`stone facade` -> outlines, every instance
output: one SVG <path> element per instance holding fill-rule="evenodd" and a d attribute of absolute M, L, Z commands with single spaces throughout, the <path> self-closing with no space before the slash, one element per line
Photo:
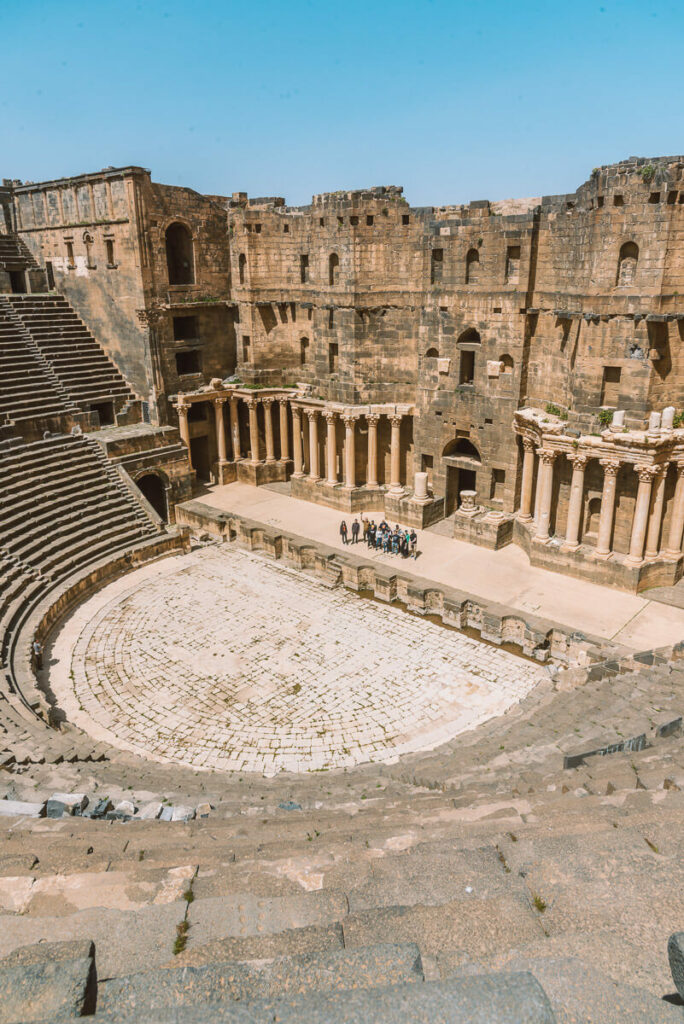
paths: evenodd
<path fill-rule="evenodd" d="M 289 207 L 281 197 L 211 196 L 153 183 L 147 170 L 133 167 L 34 185 L 5 182 L 6 218 L 54 287 L 65 294 L 128 379 L 153 422 L 178 424 L 198 478 L 226 481 L 239 477 L 258 483 L 292 478 L 293 494 L 348 511 L 383 507 L 420 526 L 446 515 L 457 537 L 490 546 L 520 542 L 538 563 L 633 589 L 678 578 L 682 571 L 678 453 L 682 385 L 684 184 L 684 157 L 630 160 L 595 170 L 572 195 L 413 209 L 396 186 L 318 195 L 306 207 Z M 428 498 L 411 507 L 415 472 L 427 473 Z M 617 461 L 614 497 L 607 493 L 603 463 Z M 657 427 L 649 414 L 674 408 Z M 471 506 L 461 510 L 463 491 L 475 491 Z"/>

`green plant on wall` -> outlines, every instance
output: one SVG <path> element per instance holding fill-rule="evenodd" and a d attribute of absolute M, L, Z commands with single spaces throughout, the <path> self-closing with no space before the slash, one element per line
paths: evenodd
<path fill-rule="evenodd" d="M 609 409 L 600 409 L 598 413 L 598 419 L 600 424 L 605 427 L 609 426 L 613 420 L 613 410 Z"/>
<path fill-rule="evenodd" d="M 648 164 L 643 167 L 639 172 L 643 182 L 648 185 L 655 178 L 656 172 L 656 168 L 652 164 Z"/>
<path fill-rule="evenodd" d="M 552 403 L 546 403 L 545 410 L 547 414 L 554 416 L 562 420 L 568 420 L 568 411 Z"/>

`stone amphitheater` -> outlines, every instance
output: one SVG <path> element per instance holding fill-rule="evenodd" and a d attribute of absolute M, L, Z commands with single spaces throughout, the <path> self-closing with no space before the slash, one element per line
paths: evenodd
<path fill-rule="evenodd" d="M 572 196 L 413 209 L 396 186 L 315 196 L 310 207 L 288 207 L 280 197 L 212 196 L 154 183 L 143 167 L 116 168 L 40 184 L 5 179 L 0 189 L 0 980 L 0 1024 L 93 1018 L 98 1023 L 450 1024 L 667 1022 L 684 1020 L 684 555 L 684 445 L 682 380 L 684 156 L 599 167 Z M 419 530 L 418 558 L 409 560 L 339 538 L 339 522 L 363 515 Z"/>

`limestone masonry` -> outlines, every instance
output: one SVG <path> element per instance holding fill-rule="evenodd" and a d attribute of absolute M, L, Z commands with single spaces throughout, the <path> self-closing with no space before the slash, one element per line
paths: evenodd
<path fill-rule="evenodd" d="M 684 589 L 684 156 L 629 160 L 595 170 L 573 195 L 412 208 L 396 185 L 317 195 L 307 207 L 289 207 L 281 197 L 217 196 L 154 183 L 148 170 L 133 166 L 40 183 L 3 180 L 0 194 L 0 1024 L 91 1019 L 97 1024 L 276 1024 L 681 1023 L 684 994 Z M 342 541 L 338 525 L 361 513 L 419 530 L 416 560 Z"/>
<path fill-rule="evenodd" d="M 26 299 L 12 293 L 57 292 L 97 339 L 140 404 L 140 418 L 158 427 L 178 426 L 196 480 L 291 481 L 291 494 L 349 512 L 369 508 L 420 527 L 445 518 L 454 536 L 494 548 L 511 542 L 524 546 L 533 564 L 634 590 L 679 579 L 684 522 L 684 432 L 681 427 L 684 317 L 684 157 L 630 160 L 596 169 L 572 195 L 413 209 L 397 186 L 316 195 L 308 207 L 289 207 L 281 197 L 203 196 L 188 188 L 158 185 L 142 167 L 126 167 L 39 184 L 4 181 L 5 245 L 17 241 L 0 274 L 7 312 L 30 330 Z M 145 456 L 159 508 L 189 495 L 190 479 L 160 454 Z M 103 425 L 125 423 L 119 398 L 84 403 Z M 130 460 L 143 443 L 132 438 L 106 441 Z"/>

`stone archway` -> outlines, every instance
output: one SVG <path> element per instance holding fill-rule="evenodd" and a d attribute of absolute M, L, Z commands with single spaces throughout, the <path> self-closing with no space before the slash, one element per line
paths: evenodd
<path fill-rule="evenodd" d="M 166 489 L 163 480 L 155 473 L 148 473 L 143 475 L 135 480 L 136 485 L 150 504 L 161 518 L 168 523 L 168 507 L 166 495 Z"/>

